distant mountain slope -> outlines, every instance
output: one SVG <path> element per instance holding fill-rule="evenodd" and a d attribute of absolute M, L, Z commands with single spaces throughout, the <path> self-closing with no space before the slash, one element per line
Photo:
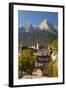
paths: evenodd
<path fill-rule="evenodd" d="M 34 27 L 31 25 L 27 25 L 27 29 L 26 26 L 24 27 L 19 28 L 19 44 L 27 45 L 31 45 L 36 43 L 39 42 L 39 44 L 44 44 L 44 45 L 48 44 L 54 40 L 58 38 L 58 34 L 57 30 L 53 27 L 53 25 L 46 20 L 42 21 L 38 26 L 39 27 Z"/>

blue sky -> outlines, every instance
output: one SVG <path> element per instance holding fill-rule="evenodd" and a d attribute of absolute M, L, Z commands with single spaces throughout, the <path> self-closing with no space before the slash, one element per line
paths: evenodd
<path fill-rule="evenodd" d="M 58 13 L 54 12 L 47 12 L 33 11 L 25 11 L 19 10 L 18 13 L 18 27 L 26 26 L 24 25 L 28 22 L 33 23 L 31 24 L 36 26 L 39 25 L 42 21 L 46 19 L 57 27 L 58 27 Z"/>

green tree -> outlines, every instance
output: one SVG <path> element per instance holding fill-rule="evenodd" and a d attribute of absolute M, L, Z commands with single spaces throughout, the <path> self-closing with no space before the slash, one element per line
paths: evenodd
<path fill-rule="evenodd" d="M 49 50 L 50 62 L 48 65 L 48 76 L 51 77 L 57 77 L 58 75 L 58 60 L 54 60 L 53 62 L 52 58 L 53 48 L 56 48 L 56 53 L 58 53 L 58 40 L 54 40 L 53 42 L 49 44 Z"/>
<path fill-rule="evenodd" d="M 55 40 L 49 44 L 48 47 L 51 48 L 56 48 L 58 52 L 58 40 Z"/>
<path fill-rule="evenodd" d="M 53 62 L 52 59 L 48 65 L 48 77 L 52 77 L 52 64 Z"/>
<path fill-rule="evenodd" d="M 53 66 L 52 70 L 53 74 L 53 77 L 57 77 L 58 75 L 58 60 L 55 60 L 53 63 L 52 68 Z"/>
<path fill-rule="evenodd" d="M 19 71 L 22 71 L 20 72 L 29 70 L 31 74 L 32 69 L 35 67 L 35 61 L 37 58 L 38 57 L 34 55 L 32 50 L 30 49 L 25 49 L 27 50 L 23 50 L 19 57 Z"/>
<path fill-rule="evenodd" d="M 56 48 L 58 48 L 58 40 L 54 40 L 52 43 L 52 45 Z"/>
<path fill-rule="evenodd" d="M 56 61 L 51 61 L 48 66 L 48 76 L 51 77 L 57 77 L 58 75 L 58 60 L 54 60 Z"/>

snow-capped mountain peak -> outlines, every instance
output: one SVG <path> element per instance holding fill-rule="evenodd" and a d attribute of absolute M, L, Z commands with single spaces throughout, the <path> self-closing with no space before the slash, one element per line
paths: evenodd
<path fill-rule="evenodd" d="M 40 30 L 45 30 L 43 29 L 48 30 L 50 28 L 48 24 L 48 20 L 43 20 L 40 24 L 39 26 Z"/>

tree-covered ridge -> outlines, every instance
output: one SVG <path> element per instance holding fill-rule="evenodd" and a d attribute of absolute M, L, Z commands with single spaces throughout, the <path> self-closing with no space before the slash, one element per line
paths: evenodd
<path fill-rule="evenodd" d="M 49 44 L 53 41 L 57 39 L 58 38 L 57 34 L 54 34 L 50 32 L 46 31 L 35 31 L 33 32 L 25 32 L 19 33 L 19 44 L 21 44 L 29 46 L 30 45 L 38 43 L 36 42 L 38 41 L 40 45 L 44 44 L 45 46 Z M 28 43 L 28 41 L 29 41 L 29 42 Z"/>

